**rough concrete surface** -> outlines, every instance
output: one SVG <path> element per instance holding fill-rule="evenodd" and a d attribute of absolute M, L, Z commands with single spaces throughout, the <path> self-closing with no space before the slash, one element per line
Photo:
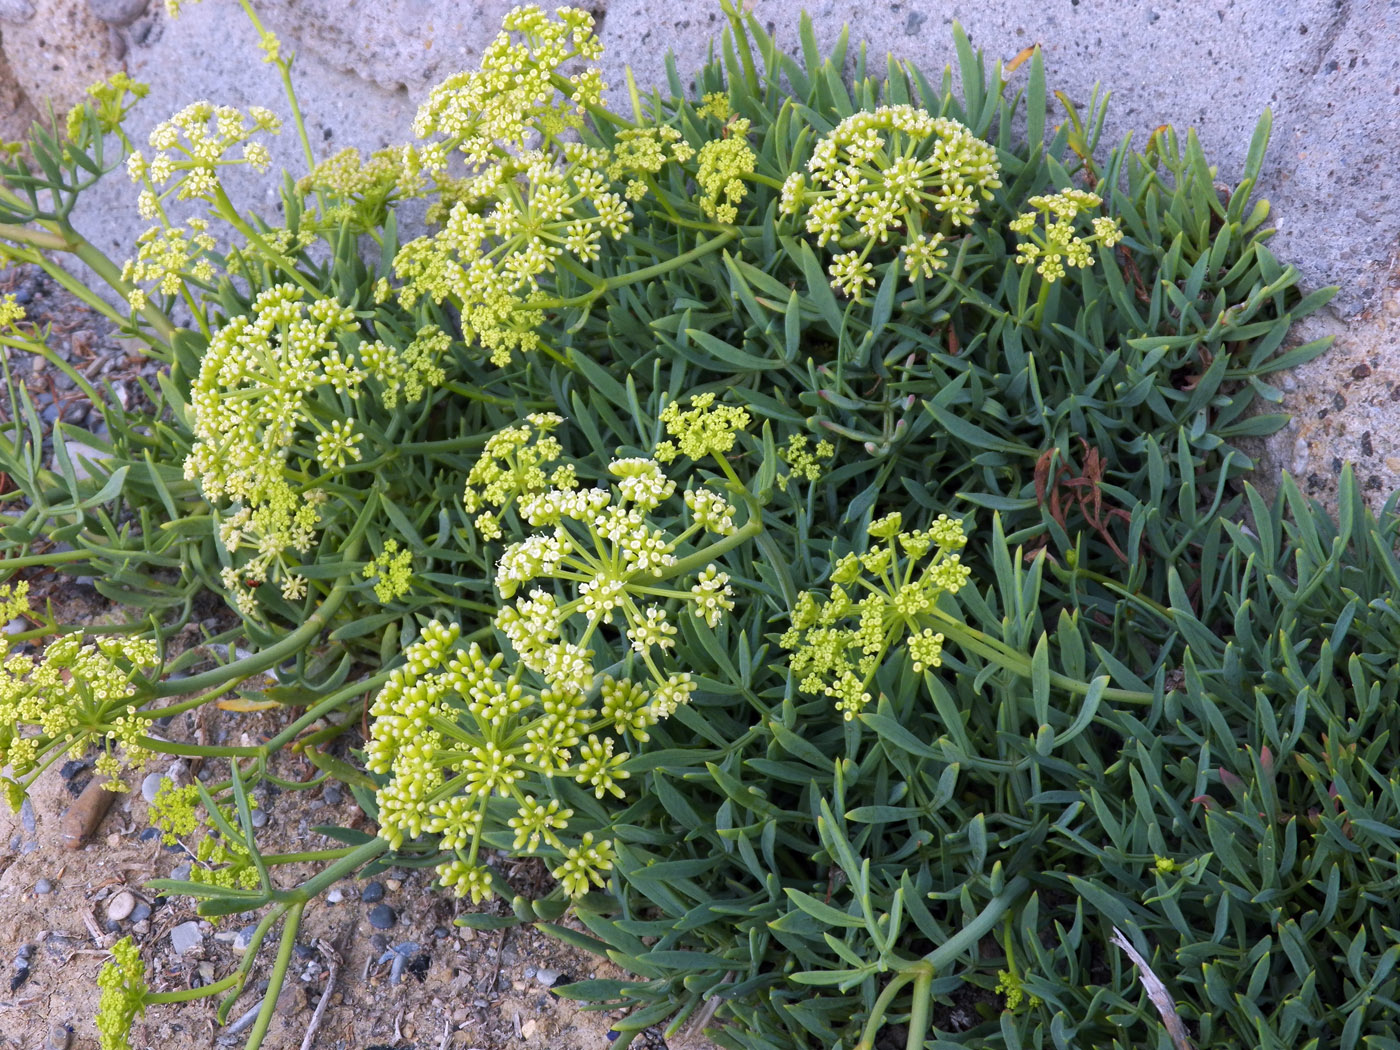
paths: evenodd
<path fill-rule="evenodd" d="M 1266 105 L 1274 111 L 1274 134 L 1260 188 L 1275 206 L 1275 253 L 1300 267 L 1305 288 L 1337 283 L 1342 292 L 1310 331 L 1340 334 L 1340 346 L 1296 381 L 1285 407 L 1301 413 L 1291 432 L 1270 443 L 1266 461 L 1318 479 L 1316 491 L 1324 495 L 1337 458 L 1372 464 L 1379 494 L 1400 485 L 1400 403 L 1373 397 L 1377 379 L 1354 380 L 1341 362 L 1365 358 L 1378 377 L 1395 357 L 1395 260 L 1400 247 L 1400 210 L 1391 205 L 1400 190 L 1391 161 L 1400 148 L 1400 0 L 985 0 L 975 5 L 939 0 L 883 0 L 858 5 L 835 0 L 751 0 L 747 5 L 786 47 L 794 47 L 799 10 L 806 6 L 824 46 L 849 22 L 852 41 L 867 40 L 874 57 L 891 51 L 937 74 L 952 56 L 950 27 L 955 16 L 991 58 L 1009 58 L 1030 43 L 1042 44 L 1049 83 L 1083 105 L 1097 81 L 1113 91 L 1103 148 L 1131 130 L 1141 142 L 1160 123 L 1195 128 L 1225 183 L 1237 178 L 1252 129 Z M 194 98 L 285 110 L 279 86 L 235 0 L 185 0 L 181 18 L 172 22 L 153 0 L 143 16 L 141 0 L 0 0 L 0 42 L 30 100 L 49 93 L 63 104 L 102 59 L 153 85 L 131 125 L 137 135 Z M 263 19 L 298 55 L 295 76 L 313 139 L 324 154 L 351 145 L 372 149 L 405 139 L 417 100 L 436 79 L 475 63 L 510 3 L 501 0 L 261 0 Z M 672 50 L 684 75 L 698 67 L 722 21 L 717 0 L 591 0 L 584 4 L 600 16 L 608 82 L 619 89 L 628 63 L 642 86 L 664 83 L 664 55 Z M 84 209 L 97 243 L 118 255 L 142 228 L 130 189 L 117 177 Z M 275 204 L 271 180 L 249 179 L 242 186 L 248 204 Z M 303 166 L 292 135 L 282 135 L 276 159 L 296 172 Z M 1310 400 L 1325 388 L 1346 402 L 1321 416 Z"/>

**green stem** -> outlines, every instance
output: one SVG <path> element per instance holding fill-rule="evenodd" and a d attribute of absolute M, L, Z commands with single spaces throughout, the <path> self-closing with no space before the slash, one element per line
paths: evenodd
<path fill-rule="evenodd" d="M 79 561 L 92 557 L 91 552 L 75 550 L 38 555 L 31 555 L 14 558 L 7 557 L 0 561 L 0 571 L 5 571 L 36 566 L 47 566 Z"/>
<path fill-rule="evenodd" d="M 233 987 L 242 979 L 243 975 L 238 970 L 227 977 L 213 984 L 175 991 L 155 993 L 148 993 L 142 998 L 145 1004 L 161 1004 L 183 1002 L 214 995 Z"/>
<path fill-rule="evenodd" d="M 854 1050 L 873 1050 L 875 1038 L 883 1025 L 885 1017 L 898 993 L 905 985 L 917 979 L 920 974 L 927 969 L 931 976 L 931 970 L 923 962 L 916 962 L 908 969 L 899 972 L 892 976 L 873 1005 L 859 1041 Z"/>
<path fill-rule="evenodd" d="M 930 970 L 918 973 L 915 977 L 909 1018 L 907 1026 L 908 1034 L 905 1050 L 922 1050 L 929 1025 L 931 1001 L 931 986 L 934 974 Z"/>
<path fill-rule="evenodd" d="M 701 570 L 713 560 L 755 536 L 763 530 L 763 523 L 758 513 L 752 513 L 748 522 L 734 533 L 675 563 L 667 574 L 668 577 L 676 577 Z"/>
<path fill-rule="evenodd" d="M 341 579 L 332 589 L 317 609 L 302 626 L 275 645 L 238 661 L 175 682 L 147 683 L 153 697 L 165 697 L 210 689 L 221 684 L 242 680 L 272 668 L 312 643 L 346 599 L 350 585 L 349 579 Z M 346 558 L 353 558 L 355 551 L 346 550 Z"/>
<path fill-rule="evenodd" d="M 199 745 L 159 740 L 151 737 L 143 736 L 137 741 L 142 748 L 159 753 L 191 757 L 227 758 L 240 757 L 263 757 L 263 748 L 253 747 Z"/>
<path fill-rule="evenodd" d="M 663 262 L 608 278 L 593 291 L 566 299 L 532 300 L 525 305 L 531 309 L 558 309 L 584 305 L 607 292 L 662 276 L 720 249 L 738 237 L 740 231 L 736 228 L 730 228 L 687 251 Z"/>
<path fill-rule="evenodd" d="M 282 936 L 262 1006 L 245 1046 L 245 1050 L 259 1050 L 272 1019 L 290 962 L 305 902 L 298 902 L 291 905 L 286 914 Z"/>
<path fill-rule="evenodd" d="M 337 881 L 351 874 L 390 849 L 390 843 L 377 836 L 372 840 L 357 847 L 320 873 L 294 890 L 274 892 L 274 898 L 297 906 L 303 906 Z"/>
<path fill-rule="evenodd" d="M 337 860 L 348 855 L 352 851 L 351 846 L 343 848 L 280 854 L 263 854 L 263 859 L 266 864 L 276 864 L 307 863 Z"/>

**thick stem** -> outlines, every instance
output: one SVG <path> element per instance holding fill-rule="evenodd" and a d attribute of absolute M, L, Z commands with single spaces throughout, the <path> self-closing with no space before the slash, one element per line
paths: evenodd
<path fill-rule="evenodd" d="M 263 1004 L 245 1046 L 245 1050 L 259 1050 L 272 1019 L 290 962 L 305 903 L 297 902 L 289 908 L 285 917 L 283 933 Z"/>

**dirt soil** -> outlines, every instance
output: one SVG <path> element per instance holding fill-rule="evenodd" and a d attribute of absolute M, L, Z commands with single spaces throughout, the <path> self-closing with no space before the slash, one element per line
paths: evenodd
<path fill-rule="evenodd" d="M 607 961 L 580 952 L 528 926 L 486 932 L 457 927 L 452 920 L 470 909 L 505 913 L 504 905 L 473 907 L 434 887 L 432 871 L 389 871 L 374 876 L 383 899 L 364 901 L 368 880 L 345 880 L 307 908 L 286 985 L 264 1047 L 333 1050 L 581 1050 L 614 1046 L 616 1013 L 589 1011 L 554 994 L 554 988 L 577 979 L 624 976 Z M 66 848 L 60 823 L 92 775 L 90 757 L 48 770 L 19 814 L 0 807 L 0 1049 L 96 1050 L 97 975 L 113 942 L 128 934 L 139 945 L 153 991 L 184 989 L 220 980 L 239 964 L 234 940 L 256 917 L 246 913 L 213 925 L 199 919 L 189 898 L 163 898 L 144 884 L 150 879 L 177 876 L 195 842 L 166 846 L 148 825 L 142 773 L 134 773 L 83 847 Z M 53 325 L 52 347 L 87 374 L 133 394 L 152 367 L 113 339 L 110 326 L 33 268 L 23 267 L 0 275 L 0 291 L 18 291 L 34 322 Z M 258 838 L 265 854 L 317 850 L 339 845 L 313 829 L 324 824 L 373 831 L 348 790 L 329 784 L 302 791 L 281 791 L 267 784 L 253 791 L 268 819 Z M 133 1047 L 166 1050 L 241 1046 L 244 1038 L 216 1025 L 213 998 L 153 1007 L 130 1034 Z M 293 711 L 214 711 L 207 707 L 173 719 L 163 731 L 172 739 L 238 742 L 266 739 L 297 715 Z M 122 613 L 84 583 L 42 569 L 23 573 L 38 600 L 53 599 L 58 621 L 93 626 L 122 621 Z M 70 382 L 11 353 L 11 361 L 41 412 L 81 426 L 99 424 Z M 278 930 L 265 943 L 244 995 L 229 1014 L 231 1023 L 259 1004 L 276 949 Z M 542 892 L 549 878 L 538 865 L 502 859 L 499 870 L 521 892 Z M 302 758 L 283 753 L 272 773 L 289 781 L 310 780 L 314 771 Z M 172 946 L 173 929 L 198 921 L 198 943 L 181 955 Z M 316 870 L 314 866 L 275 868 L 278 884 L 288 888 Z M 636 1050 L 668 1050 L 659 1030 L 651 1029 L 632 1041 Z M 221 603 L 214 602 L 202 624 L 212 632 L 231 624 Z M 393 909 L 393 925 L 380 931 L 368 922 L 376 903 Z M 686 1034 L 670 1042 L 670 1050 L 702 1050 L 711 1044 Z M 304 1042 L 321 999 L 327 1004 L 310 1042 Z M 171 773 L 171 760 L 161 756 L 146 772 Z M 394 950 L 404 958 L 397 984 L 392 971 Z M 197 776 L 201 771 L 179 762 L 174 773 Z M 0 421 L 9 417 L 9 404 L 0 404 Z"/>

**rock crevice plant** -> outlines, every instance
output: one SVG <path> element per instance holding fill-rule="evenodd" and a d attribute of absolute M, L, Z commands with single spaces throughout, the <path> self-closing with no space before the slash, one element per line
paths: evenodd
<path fill-rule="evenodd" d="M 1285 348 L 1289 326 L 1327 301 L 1268 251 L 1267 203 L 1253 199 L 1271 128 L 1263 116 L 1234 189 L 1224 198 L 1197 140 L 1168 129 L 1100 151 L 1105 95 L 1054 120 L 1040 52 L 991 68 L 955 27 L 955 61 L 938 79 L 894 59 L 876 69 L 842 34 L 826 56 L 804 18 L 795 58 L 728 0 L 716 62 L 647 96 L 628 80 L 628 114 L 605 107 L 592 16 L 518 7 L 480 61 L 432 90 L 401 147 L 316 158 L 294 93 L 290 58 L 243 0 L 288 99 L 305 169 L 281 173 L 282 213 L 258 216 L 231 199 L 219 175 L 230 164 L 267 168 L 271 112 L 196 101 L 136 147 L 121 123 L 146 90 L 120 75 L 0 165 L 0 235 L 8 261 L 36 264 L 144 347 L 162 371 L 130 409 L 61 360 L 16 302 L 0 303 L 0 344 L 13 417 L 0 423 L 4 571 L 86 575 L 134 616 L 94 641 L 28 608 L 17 579 L 0 608 L 33 624 L 6 642 L 0 739 L 13 804 L 48 763 L 94 745 L 107 773 L 162 752 L 229 764 L 226 780 L 166 790 L 153 810 L 164 834 L 195 842 L 198 875 L 156 884 L 214 916 L 258 912 L 253 945 L 235 970 L 197 991 L 152 991 L 135 945 L 120 941 L 102 978 L 101 1046 L 122 1049 L 146 1007 L 217 994 L 225 1022 L 269 933 L 282 925 L 266 998 L 247 1040 L 263 1043 L 307 902 L 338 879 L 393 864 L 428 867 L 471 904 L 506 898 L 510 917 L 463 912 L 461 923 L 533 922 L 624 967 L 627 979 L 574 982 L 563 993 L 612 1010 L 620 1047 L 649 1025 L 697 1022 L 727 1049 L 1128 1046 L 1172 1036 L 1133 967 L 1169 976 L 1176 1021 L 1202 1046 L 1356 1046 L 1389 1038 L 1383 1007 L 1394 998 L 1392 794 L 1395 513 L 1371 519 L 1348 476 L 1336 521 L 1291 488 L 1271 507 L 1247 487 L 1242 441 L 1282 427 L 1270 374 L 1316 356 L 1325 342 Z M 259 847 L 250 795 L 287 747 L 348 786 L 376 831 L 324 827 L 329 847 L 276 855 Z M 286 709 L 285 725 L 263 745 L 217 747 L 157 739 L 150 723 L 229 698 Z M 153 225 L 119 262 L 107 258 L 72 225 L 73 204 L 95 179 L 120 168 L 133 183 L 132 209 Z M 17 353 L 39 354 L 100 407 L 104 436 L 44 423 L 14 379 Z M 172 643 L 206 593 L 223 598 L 237 625 L 175 656 Z M 499 856 L 539 855 L 558 883 L 540 900 L 515 895 Z M 78 259 L 127 306 L 119 311 L 64 267 Z M 428 228 L 401 239 L 401 204 L 424 203 Z M 305 862 L 320 870 L 294 887 L 279 872 Z"/>

